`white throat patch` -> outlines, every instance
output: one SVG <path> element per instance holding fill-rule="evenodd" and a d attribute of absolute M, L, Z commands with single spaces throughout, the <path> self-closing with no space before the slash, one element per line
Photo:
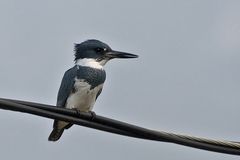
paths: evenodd
<path fill-rule="evenodd" d="M 103 69 L 103 64 L 102 66 L 101 62 L 97 62 L 95 59 L 89 58 L 84 58 L 82 59 L 78 59 L 76 62 L 77 65 L 89 67 L 99 69 Z"/>

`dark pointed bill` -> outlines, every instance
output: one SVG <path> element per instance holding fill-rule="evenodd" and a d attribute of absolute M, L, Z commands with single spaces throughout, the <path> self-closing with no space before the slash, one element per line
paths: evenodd
<path fill-rule="evenodd" d="M 138 58 L 138 55 L 127 53 L 118 51 L 114 51 L 113 49 L 113 51 L 106 53 L 106 56 L 110 58 Z"/>

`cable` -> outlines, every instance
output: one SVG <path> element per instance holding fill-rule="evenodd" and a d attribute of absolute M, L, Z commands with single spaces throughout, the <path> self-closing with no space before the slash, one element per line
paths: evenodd
<path fill-rule="evenodd" d="M 211 140 L 209 139 L 190 136 L 175 134 L 166 132 L 162 132 L 151 130 L 133 125 L 119 121 L 111 119 L 101 116 L 97 115 L 92 121 L 91 118 L 91 114 L 87 113 L 83 113 L 77 114 L 76 111 L 49 105 L 30 102 L 14 100 L 0 98 L 0 108 L 10 110 L 23 112 L 41 116 L 53 119 L 57 119 L 70 122 L 79 125 L 113 133 L 132 137 L 151 140 L 174 143 L 186 146 L 212 151 L 223 153 L 236 155 L 240 155 L 240 144 L 237 142 L 223 141 Z"/>
<path fill-rule="evenodd" d="M 7 101 L 0 99 L 0 108 L 3 109 L 8 110 L 17 111 L 25 113 L 29 113 L 31 114 L 40 116 L 53 119 L 57 119 L 73 123 L 79 125 L 100 130 L 118 134 L 123 135 L 134 137 L 135 136 L 130 134 L 132 133 L 129 133 L 113 128 L 99 124 L 96 124 L 93 122 L 78 118 L 71 116 L 70 117 L 67 113 L 66 115 L 45 110 L 21 104 L 16 103 L 9 101 Z"/>

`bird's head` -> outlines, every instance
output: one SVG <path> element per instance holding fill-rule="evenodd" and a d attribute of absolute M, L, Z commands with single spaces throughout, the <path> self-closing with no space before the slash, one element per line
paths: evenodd
<path fill-rule="evenodd" d="M 98 40 L 91 39 L 93 40 L 88 40 L 83 42 L 79 44 L 75 44 L 75 63 L 80 65 L 94 67 L 96 68 L 100 68 L 106 64 L 109 60 L 116 58 L 137 58 L 138 56 L 133 54 L 117 51 L 113 50 L 106 44 Z"/>

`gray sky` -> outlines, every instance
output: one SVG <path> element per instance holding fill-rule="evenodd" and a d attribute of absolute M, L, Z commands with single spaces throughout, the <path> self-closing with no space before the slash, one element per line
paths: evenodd
<path fill-rule="evenodd" d="M 81 42 L 87 39 L 96 38 L 109 44 L 112 48 L 141 55 L 139 59 L 123 60 L 113 60 L 106 65 L 107 77 L 103 91 L 96 104 L 94 110 L 98 114 L 149 128 L 184 134 L 220 139 L 224 139 L 240 141 L 239 115 L 240 111 L 240 76 L 239 72 L 240 64 L 240 1 L 234 0 L 183 0 L 149 1 L 76 0 L 50 0 L 35 1 L 29 0 L 0 0 L 0 75 L 1 79 L 0 88 L 0 97 L 10 98 L 51 104 L 55 104 L 57 93 L 64 71 L 73 66 L 73 43 Z M 30 115 L 0 110 L 0 122 L 1 130 L 0 143 L 0 159 L 56 159 L 60 160 L 68 158 L 79 159 L 154 159 L 159 158 L 171 160 L 209 159 L 214 160 L 234 160 L 238 157 L 194 149 L 178 145 L 134 139 L 76 126 L 65 132 L 58 143 L 48 143 L 47 138 L 52 128 L 52 120 Z"/>

